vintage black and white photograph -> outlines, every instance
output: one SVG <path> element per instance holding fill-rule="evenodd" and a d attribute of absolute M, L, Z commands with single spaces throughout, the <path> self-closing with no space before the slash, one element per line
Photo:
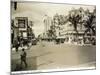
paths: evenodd
<path fill-rule="evenodd" d="M 95 69 L 96 67 L 96 6 L 94 5 L 69 4 L 65 3 L 52 3 L 28 1 L 11 1 L 11 72 L 26 71 L 30 71 L 45 70 L 51 70 L 51 71 L 60 69 L 69 70 L 74 70 L 91 69 Z"/>

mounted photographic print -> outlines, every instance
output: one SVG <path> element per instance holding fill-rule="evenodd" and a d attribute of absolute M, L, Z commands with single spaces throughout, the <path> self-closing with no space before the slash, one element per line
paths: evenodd
<path fill-rule="evenodd" d="M 43 2 L 25 1 L 11 1 L 11 73 L 31 73 L 42 72 L 63 71 L 82 70 L 87 69 L 85 70 L 92 69 L 96 69 L 96 6 L 94 5 L 85 5 L 61 3 L 51 3 Z"/>

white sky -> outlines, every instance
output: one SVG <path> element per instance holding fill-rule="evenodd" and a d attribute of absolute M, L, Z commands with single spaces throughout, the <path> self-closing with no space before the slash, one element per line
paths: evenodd
<path fill-rule="evenodd" d="M 90 6 L 76 5 L 61 4 L 57 4 L 45 3 L 37 3 L 29 2 L 31 3 L 27 2 L 21 3 L 22 2 L 18 3 L 18 10 L 17 8 L 16 12 L 12 11 L 12 18 L 17 17 L 27 17 L 32 21 L 34 21 L 34 25 L 33 29 L 34 27 L 34 32 L 36 36 L 42 33 L 43 33 L 44 29 L 43 19 L 45 15 L 47 15 L 51 17 L 52 17 L 57 13 L 63 15 L 67 15 L 69 10 L 73 9 L 71 8 L 77 8 L 75 9 L 82 7 L 86 10 L 87 8 L 92 11 L 93 10 L 95 6 Z"/>

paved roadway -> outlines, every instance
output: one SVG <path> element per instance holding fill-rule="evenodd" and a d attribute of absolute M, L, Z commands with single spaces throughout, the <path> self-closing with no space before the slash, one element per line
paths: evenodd
<path fill-rule="evenodd" d="M 20 50 L 17 54 L 15 51 L 12 51 L 11 56 L 12 57 L 11 59 L 12 65 L 11 63 L 12 67 L 12 71 L 17 70 L 17 71 L 26 70 L 35 70 L 48 69 L 52 69 L 61 68 L 59 69 L 67 68 L 76 67 L 74 68 L 79 67 L 95 67 L 96 63 L 95 60 L 96 62 L 96 47 L 94 46 L 77 46 L 73 45 L 61 44 L 56 45 L 52 42 L 40 42 L 42 43 L 38 43 L 38 45 L 36 45 L 32 46 L 29 50 L 26 50 L 27 54 L 27 59 L 28 67 L 26 68 L 22 67 L 24 68 L 20 68 Z"/>

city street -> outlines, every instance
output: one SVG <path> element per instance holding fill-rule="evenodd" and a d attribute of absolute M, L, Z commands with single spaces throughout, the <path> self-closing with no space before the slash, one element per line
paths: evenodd
<path fill-rule="evenodd" d="M 34 45 L 28 50 L 26 50 L 27 54 L 27 62 L 28 66 L 29 67 L 25 68 L 26 67 L 20 68 L 21 64 L 20 66 L 20 52 L 22 51 L 15 52 L 17 51 L 12 51 L 11 55 L 11 59 L 12 65 L 11 63 L 12 68 L 11 66 L 12 71 L 17 71 L 32 70 L 37 70 L 52 69 L 56 69 L 61 68 L 59 69 L 67 68 L 65 69 L 73 67 L 77 68 L 82 67 L 95 67 L 96 65 L 96 47 L 94 46 L 81 46 L 75 45 L 59 44 L 55 44 L 52 42 L 40 42 L 36 45 Z"/>

